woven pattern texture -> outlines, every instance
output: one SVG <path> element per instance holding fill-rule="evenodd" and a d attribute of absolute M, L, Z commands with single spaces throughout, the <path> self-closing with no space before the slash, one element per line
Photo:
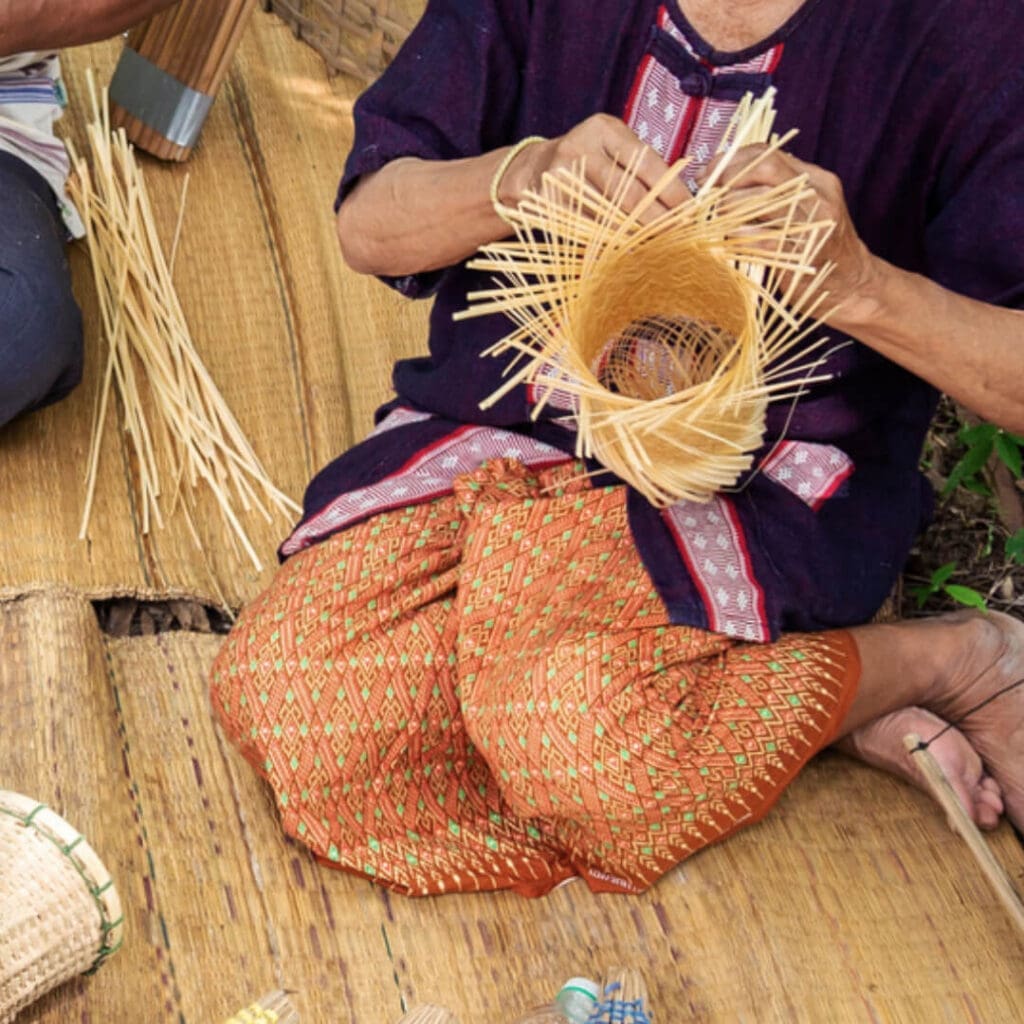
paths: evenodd
<path fill-rule="evenodd" d="M 773 645 L 739 644 L 696 628 L 672 627 L 629 538 L 624 487 L 589 489 L 571 463 L 532 477 L 516 462 L 497 460 L 458 480 L 452 497 L 371 519 L 286 562 L 272 588 L 244 611 L 214 670 L 213 703 L 227 730 L 274 787 L 285 827 L 327 861 L 414 894 L 506 888 L 534 896 L 579 873 L 594 890 L 641 892 L 687 855 L 760 818 L 801 765 L 828 740 L 849 690 L 842 644 L 833 635 L 787 636 Z"/>
<path fill-rule="evenodd" d="M 296 35 L 318 51 L 334 70 L 368 82 L 377 77 L 389 63 L 423 12 L 426 0 L 263 0 L 264 9 L 274 11 L 292 27 Z"/>
<path fill-rule="evenodd" d="M 657 1020 L 710 1023 L 1010 1022 L 1022 1019 L 1024 945 L 938 808 L 924 794 L 834 753 L 814 759 L 761 824 L 694 858 L 642 895 L 614 900 L 572 883 L 535 902 L 507 892 L 410 901 L 343 872 L 325 870 L 280 828 L 271 791 L 213 725 L 206 680 L 222 638 L 186 631 L 125 639 L 103 637 L 86 597 L 113 591 L 210 593 L 212 575 L 232 604 L 249 599 L 267 584 L 280 522 L 263 527 L 268 576 L 257 578 L 231 555 L 211 514 L 200 524 L 211 567 L 178 523 L 147 538 L 136 529 L 125 480 L 132 470 L 112 422 L 102 490 L 102 527 L 87 545 L 76 541 L 83 464 L 101 358 L 95 344 L 98 316 L 86 261 L 74 250 L 76 285 L 90 325 L 87 379 L 68 400 L 8 426 L 0 442 L 0 520 L 7 527 L 0 562 L 0 695 L 0 784 L 58 808 L 101 851 L 125 902 L 126 942 L 98 973 L 55 989 L 18 1018 L 19 1024 L 220 1022 L 264 992 L 287 987 L 304 1022 L 392 1022 L 418 1003 L 447 1005 L 463 1023 L 512 1018 L 521 1008 L 545 1003 L 566 977 L 599 976 L 610 962 L 636 963 L 647 977 Z M 173 237 L 183 174 L 193 174 L 175 277 L 207 362 L 275 479 L 296 497 L 314 470 L 367 432 L 374 407 L 387 397 L 393 359 L 419 354 L 428 306 L 400 301 L 377 282 L 341 271 L 329 208 L 350 136 L 354 80 L 323 75 L 323 61 L 275 16 L 257 13 L 188 166 L 150 169 L 163 238 Z M 109 75 L 119 49 L 117 42 L 66 51 L 72 101 L 64 127 L 77 136 L 85 67 Z M 1007 826 L 990 839 L 1017 884 L 1024 880 L 1022 849 Z M 39 585 L 57 579 L 76 589 L 55 591 Z"/>
<path fill-rule="evenodd" d="M 64 820 L 34 799 L 0 790 L 0 1024 L 9 1023 L 20 1010 L 65 981 L 99 966 L 119 946 L 122 919 L 120 903 L 107 870 L 87 842 Z"/>

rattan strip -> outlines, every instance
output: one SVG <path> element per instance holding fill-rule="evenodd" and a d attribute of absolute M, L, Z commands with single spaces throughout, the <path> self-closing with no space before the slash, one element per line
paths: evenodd
<path fill-rule="evenodd" d="M 258 571 L 263 567 L 243 520 L 254 513 L 270 523 L 275 513 L 287 521 L 299 506 L 273 484 L 200 358 L 173 283 L 173 254 L 166 258 L 158 233 L 144 178 L 122 128 L 112 133 L 106 102 L 98 99 L 91 76 L 93 119 L 88 126 L 89 160 L 72 150 L 74 174 L 69 183 L 70 194 L 82 212 L 89 231 L 89 253 L 109 351 L 103 384 L 97 400 L 80 537 L 87 537 L 110 393 L 116 389 L 135 458 L 143 532 L 163 523 L 163 503 L 182 514 L 197 545 L 201 547 L 192 512 L 196 491 L 206 489 L 213 495 L 224 522 L 227 540 L 241 548 Z"/>
<path fill-rule="evenodd" d="M 831 268 L 816 259 L 833 223 L 815 218 L 815 196 L 804 175 L 770 188 L 750 191 L 721 183 L 730 162 L 747 143 L 766 142 L 765 154 L 782 148 L 794 134 L 774 135 L 774 89 L 755 100 L 749 94 L 739 105 L 722 144 L 720 161 L 690 200 L 644 221 L 661 194 L 675 184 L 686 160 L 672 166 L 630 213 L 620 201 L 639 172 L 639 155 L 624 165 L 621 180 L 604 193 L 589 183 L 584 165 L 545 174 L 539 191 L 529 191 L 515 208 L 496 205 L 497 212 L 515 229 L 515 238 L 484 247 L 469 267 L 494 274 L 494 286 L 469 293 L 469 307 L 455 319 L 504 313 L 515 328 L 488 351 L 491 355 L 512 356 L 504 382 L 482 405 L 488 407 L 521 383 L 537 387 L 536 417 L 557 394 L 574 397 L 578 456 L 593 457 L 659 507 L 685 500 L 701 502 L 736 486 L 764 442 L 768 403 L 794 402 L 828 374 L 822 371 L 824 338 L 809 340 L 827 306 L 824 282 Z"/>

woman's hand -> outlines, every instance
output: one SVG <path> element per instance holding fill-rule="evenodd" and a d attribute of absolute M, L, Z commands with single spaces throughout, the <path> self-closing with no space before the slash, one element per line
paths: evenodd
<path fill-rule="evenodd" d="M 1024 400 L 1019 383 L 1024 377 L 1024 312 L 1001 308 L 957 294 L 919 274 L 906 271 L 869 252 L 851 221 L 839 179 L 828 171 L 780 151 L 765 154 L 765 146 L 749 146 L 740 151 L 720 179 L 740 190 L 764 190 L 805 174 L 813 196 L 801 209 L 807 220 L 831 220 L 835 227 L 816 257 L 818 266 L 831 262 L 835 267 L 824 284 L 830 293 L 832 312 L 823 317 L 831 326 L 853 336 L 937 387 L 982 417 L 1014 433 L 1024 432 Z"/>
<path fill-rule="evenodd" d="M 510 227 L 492 205 L 490 189 L 510 150 L 507 146 L 479 156 L 447 161 L 400 158 L 362 179 L 341 205 L 336 223 L 345 261 L 356 271 L 397 276 L 450 266 L 478 251 L 483 246 L 510 236 Z M 631 161 L 638 159 L 637 173 L 623 197 L 623 207 L 628 213 L 670 169 L 653 148 L 644 144 L 622 120 L 601 113 L 585 120 L 564 135 L 530 144 L 519 151 L 501 174 L 497 194 L 502 205 L 516 207 L 527 191 L 539 188 L 544 173 L 577 167 L 584 161 L 586 179 L 600 192 L 614 193 Z M 644 222 L 690 197 L 689 191 L 681 179 L 667 184 L 659 199 L 642 217 Z"/>
<path fill-rule="evenodd" d="M 498 197 L 503 204 L 515 207 L 527 191 L 538 191 L 544 174 L 562 169 L 577 169 L 583 165 L 586 180 L 600 192 L 610 195 L 615 193 L 627 168 L 639 158 L 636 175 L 622 195 L 621 208 L 629 214 L 670 168 L 654 149 L 642 142 L 622 120 L 607 114 L 598 114 L 590 117 L 562 136 L 530 145 L 516 156 L 499 183 Z M 644 219 L 655 216 L 689 198 L 691 193 L 680 179 L 669 184 Z"/>
<path fill-rule="evenodd" d="M 778 150 L 769 153 L 766 145 L 755 143 L 738 151 L 719 181 L 732 186 L 735 198 L 741 198 L 745 192 L 757 190 L 761 192 L 804 175 L 814 196 L 800 204 L 798 213 L 806 221 L 829 221 L 835 226 L 815 257 L 816 269 L 830 263 L 833 267 L 825 285 L 831 297 L 827 305 L 834 310 L 825 319 L 839 327 L 839 321 L 850 324 L 867 322 L 874 312 L 883 264 L 868 249 L 859 236 L 852 222 L 839 178 L 831 172 Z M 713 163 L 707 173 L 715 169 Z"/>

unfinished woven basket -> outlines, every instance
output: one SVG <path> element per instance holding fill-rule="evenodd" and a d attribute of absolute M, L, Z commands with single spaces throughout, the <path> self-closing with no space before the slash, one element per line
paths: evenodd
<path fill-rule="evenodd" d="M 768 402 L 792 403 L 829 375 L 820 368 L 823 339 L 807 340 L 828 296 L 822 285 L 831 267 L 815 260 L 833 224 L 807 216 L 816 199 L 805 175 L 753 192 L 721 183 L 730 162 L 747 143 L 766 142 L 765 154 L 781 148 L 793 135 L 774 136 L 774 90 L 755 100 L 748 95 L 739 105 L 723 142 L 718 166 L 690 199 L 644 222 L 643 217 L 683 172 L 685 159 L 669 169 L 631 213 L 620 202 L 639 172 L 635 156 L 611 192 L 601 193 L 588 182 L 583 164 L 544 175 L 539 191 L 529 191 L 516 208 L 498 207 L 516 237 L 484 247 L 469 267 L 495 274 L 494 286 L 468 294 L 469 308 L 456 314 L 455 319 L 503 313 L 516 328 L 488 350 L 488 354 L 513 357 L 504 383 L 481 404 L 487 408 L 519 384 L 531 384 L 539 394 L 534 417 L 547 405 L 575 414 L 578 456 L 593 457 L 660 508 L 682 500 L 702 502 L 735 486 L 764 442 Z"/>
<path fill-rule="evenodd" d="M 275 12 L 292 27 L 295 34 L 321 54 L 332 69 L 368 82 L 378 77 L 394 56 L 424 11 L 427 0 L 262 0 L 264 9 Z"/>
<path fill-rule="evenodd" d="M 65 821 L 36 800 L 12 792 L 0 791 L 0 1024 L 8 1024 L 18 1012 L 60 984 L 79 975 L 96 970 L 121 944 L 123 919 L 120 901 L 104 864 L 82 836 Z"/>

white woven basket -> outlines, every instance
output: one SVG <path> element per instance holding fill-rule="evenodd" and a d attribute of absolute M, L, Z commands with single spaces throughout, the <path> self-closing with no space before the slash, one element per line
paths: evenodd
<path fill-rule="evenodd" d="M 121 904 L 112 881 L 102 862 L 82 836 L 57 814 L 31 798 L 0 790 L 0 1024 L 9 1024 L 18 1012 L 63 982 L 97 969 L 121 944 L 123 923 Z"/>

